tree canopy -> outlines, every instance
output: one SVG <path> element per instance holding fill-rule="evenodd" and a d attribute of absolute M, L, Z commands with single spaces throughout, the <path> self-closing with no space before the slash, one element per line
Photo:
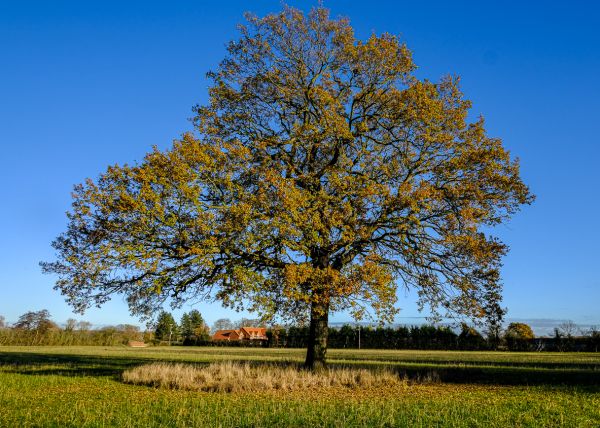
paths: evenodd
<path fill-rule="evenodd" d="M 34 331 L 44 332 L 50 329 L 56 329 L 59 327 L 51 320 L 49 311 L 45 309 L 37 311 L 30 311 L 23 314 L 19 318 L 13 327 L 17 329 L 21 329 L 25 330 Z"/>
<path fill-rule="evenodd" d="M 468 122 L 470 102 L 463 97 L 457 77 L 446 77 L 438 82 L 417 79 L 410 50 L 393 34 L 372 35 L 365 41 L 357 39 L 347 19 L 332 19 L 325 8 L 314 8 L 309 14 L 287 7 L 281 12 L 261 18 L 249 15 L 239 38 L 228 45 L 226 58 L 210 74 L 209 102 L 196 107 L 195 132 L 186 134 L 165 151 L 155 149 L 136 165 L 112 166 L 98 178 L 75 187 L 67 231 L 53 241 L 59 260 L 43 264 L 44 271 L 59 274 L 56 286 L 77 310 L 104 303 L 115 293 L 126 295 L 132 313 L 146 315 L 170 301 L 176 306 L 191 298 L 217 299 L 228 307 L 253 310 L 263 316 L 311 320 L 307 365 L 324 363 L 328 313 L 348 310 L 357 320 L 369 315 L 386 322 L 394 319 L 398 286 L 417 289 L 420 304 L 436 314 L 451 313 L 479 319 L 500 299 L 499 263 L 508 248 L 488 231 L 534 199 L 519 175 L 519 166 L 499 139 L 487 136 L 482 118 Z"/>
<path fill-rule="evenodd" d="M 188 313 L 183 313 L 181 321 L 181 331 L 184 343 L 187 342 L 192 342 L 208 340 L 210 339 L 209 330 L 201 314 L 198 310 L 193 310 Z"/>
<path fill-rule="evenodd" d="M 233 323 L 230 319 L 226 318 L 222 318 L 217 320 L 213 323 L 212 331 L 213 333 L 219 330 L 225 330 L 234 329 L 234 325 Z"/>
<path fill-rule="evenodd" d="M 510 323 L 506 330 L 505 336 L 508 338 L 521 339 L 532 339 L 535 337 L 532 328 L 528 324 L 516 322 L 512 322 L 514 323 Z"/>
<path fill-rule="evenodd" d="M 169 342 L 177 340 L 178 335 L 179 331 L 179 327 L 175 321 L 171 313 L 162 310 L 157 319 L 155 330 L 155 338 L 160 341 L 169 341 Z"/>

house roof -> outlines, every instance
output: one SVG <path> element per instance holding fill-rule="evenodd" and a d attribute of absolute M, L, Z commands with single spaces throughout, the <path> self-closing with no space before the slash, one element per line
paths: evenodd
<path fill-rule="evenodd" d="M 242 327 L 241 329 L 235 330 L 219 330 L 214 333 L 212 337 L 213 340 L 229 340 L 252 339 L 266 339 L 266 328 L 246 327 Z"/>
<path fill-rule="evenodd" d="M 235 340 L 239 339 L 239 330 L 219 330 L 214 333 L 214 334 L 212 338 L 214 340 Z"/>
<path fill-rule="evenodd" d="M 243 327 L 241 328 L 242 332 L 243 332 L 249 336 L 267 337 L 266 336 L 266 328 L 247 327 Z"/>

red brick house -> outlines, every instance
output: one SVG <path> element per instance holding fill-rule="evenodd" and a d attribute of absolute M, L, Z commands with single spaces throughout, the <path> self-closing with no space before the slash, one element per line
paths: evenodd
<path fill-rule="evenodd" d="M 212 337 L 212 340 L 218 341 L 222 340 L 231 341 L 242 341 L 267 340 L 266 332 L 266 328 L 247 327 L 243 327 L 236 330 L 220 330 L 216 331 Z"/>

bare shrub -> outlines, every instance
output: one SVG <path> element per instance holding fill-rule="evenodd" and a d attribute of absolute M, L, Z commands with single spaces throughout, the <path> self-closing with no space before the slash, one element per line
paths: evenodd
<path fill-rule="evenodd" d="M 164 388 L 214 392 L 249 392 L 272 391 L 292 391 L 313 389 L 342 388 L 356 389 L 361 388 L 390 388 L 406 387 L 406 380 L 390 370 L 372 370 L 348 368 L 327 369 L 317 372 L 303 370 L 293 366 L 257 365 L 229 362 L 221 362 L 202 367 L 186 364 L 155 363 L 139 366 L 123 372 L 123 380 L 127 383 L 147 385 Z"/>

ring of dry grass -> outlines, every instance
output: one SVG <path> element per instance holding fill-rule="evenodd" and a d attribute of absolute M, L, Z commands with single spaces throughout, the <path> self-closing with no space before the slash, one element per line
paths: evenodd
<path fill-rule="evenodd" d="M 296 391 L 337 388 L 350 389 L 365 389 L 382 388 L 389 389 L 406 388 L 407 381 L 394 372 L 384 369 L 372 370 L 348 368 L 331 368 L 316 372 L 307 371 L 294 366 L 259 365 L 231 362 L 220 362 L 204 366 L 176 363 L 153 363 L 140 366 L 127 370 L 123 373 L 123 381 L 127 383 L 173 389 L 212 392 L 247 392 Z"/>

